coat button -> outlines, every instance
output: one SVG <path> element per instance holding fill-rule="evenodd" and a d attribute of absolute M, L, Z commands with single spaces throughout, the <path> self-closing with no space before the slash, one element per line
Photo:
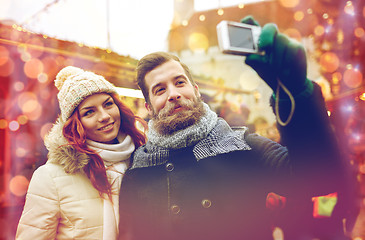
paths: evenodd
<path fill-rule="evenodd" d="M 180 207 L 177 205 L 173 205 L 170 207 L 170 211 L 174 214 L 175 214 L 175 215 L 180 213 Z"/>
<path fill-rule="evenodd" d="M 212 202 L 208 199 L 203 199 L 201 202 L 202 206 L 205 208 L 210 208 L 212 204 Z"/>
<path fill-rule="evenodd" d="M 171 163 L 167 163 L 165 166 L 166 170 L 171 172 L 172 171 L 174 170 L 174 165 Z"/>

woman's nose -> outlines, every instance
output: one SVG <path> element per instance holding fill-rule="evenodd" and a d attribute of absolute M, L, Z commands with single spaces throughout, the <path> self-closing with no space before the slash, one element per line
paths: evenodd
<path fill-rule="evenodd" d="M 99 121 L 102 122 L 110 119 L 110 116 L 108 112 L 104 110 L 101 110 L 100 113 L 99 117 Z"/>

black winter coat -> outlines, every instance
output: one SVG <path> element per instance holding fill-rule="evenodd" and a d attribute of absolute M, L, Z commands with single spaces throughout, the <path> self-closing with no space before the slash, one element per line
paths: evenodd
<path fill-rule="evenodd" d="M 343 163 L 327 115 L 319 87 L 315 85 L 312 95 L 297 98 L 295 111 L 292 121 L 286 126 L 279 129 L 284 146 L 255 134 L 246 133 L 240 135 L 242 143 L 249 146 L 245 149 L 224 153 L 197 160 L 193 152 L 194 146 L 169 152 L 169 157 L 163 162 L 148 163 L 148 166 L 139 167 L 135 164 L 127 171 L 122 183 L 120 199 L 120 239 L 147 240 L 194 240 L 205 239 L 209 240 L 272 239 L 272 228 L 281 224 L 284 229 L 290 220 L 295 219 L 295 213 L 286 215 L 286 219 L 280 220 L 276 214 L 265 207 L 267 194 L 273 192 L 288 197 L 288 205 L 311 209 L 311 197 L 336 192 L 341 192 L 345 187 Z M 220 134 L 223 139 L 232 131 L 223 120 L 219 121 L 224 130 Z M 285 118 L 285 110 L 289 108 L 286 101 L 280 103 L 281 115 Z M 298 223 L 306 225 L 307 216 L 301 216 Z M 137 151 L 148 152 L 148 143 Z M 340 235 L 339 230 L 331 229 L 332 235 Z"/>

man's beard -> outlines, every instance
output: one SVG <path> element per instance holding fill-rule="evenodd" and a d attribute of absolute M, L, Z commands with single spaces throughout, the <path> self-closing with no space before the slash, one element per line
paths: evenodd
<path fill-rule="evenodd" d="M 162 135 L 171 135 L 175 132 L 186 128 L 193 125 L 198 122 L 205 113 L 204 107 L 201 99 L 197 98 L 193 100 L 180 100 L 176 102 L 171 103 L 167 103 L 164 108 L 157 113 L 153 109 L 153 114 L 152 118 L 154 122 L 154 127 L 157 132 Z M 175 113 L 174 112 L 176 106 L 182 107 L 183 109 Z"/>

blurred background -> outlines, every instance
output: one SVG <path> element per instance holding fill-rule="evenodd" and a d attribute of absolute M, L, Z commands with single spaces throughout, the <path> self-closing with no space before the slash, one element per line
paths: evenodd
<path fill-rule="evenodd" d="M 276 23 L 280 31 L 302 43 L 307 50 L 308 64 L 308 77 L 319 84 L 325 97 L 330 118 L 338 138 L 357 179 L 356 193 L 361 210 L 352 233 L 353 240 L 365 239 L 365 220 L 362 216 L 365 203 L 365 86 L 364 78 L 365 58 L 365 0 L 268 0 L 264 1 L 244 0 L 137 0 L 130 1 L 113 0 L 0 0 L 0 239 L 14 239 L 15 230 L 22 210 L 28 185 L 34 170 L 47 161 L 47 152 L 43 144 L 43 138 L 59 114 L 56 89 L 52 83 L 58 71 L 68 65 L 80 67 L 102 75 L 118 87 L 122 99 L 141 117 L 148 119 L 142 95 L 135 83 L 135 67 L 138 59 L 151 52 L 158 51 L 168 51 L 177 55 L 190 67 L 204 99 L 212 108 L 232 126 L 247 125 L 250 131 L 281 142 L 275 124 L 275 118 L 268 104 L 272 91 L 244 62 L 244 57 L 222 54 L 217 45 L 216 25 L 223 20 L 238 21 L 248 15 L 254 16 L 261 25 L 271 22 Z"/>

